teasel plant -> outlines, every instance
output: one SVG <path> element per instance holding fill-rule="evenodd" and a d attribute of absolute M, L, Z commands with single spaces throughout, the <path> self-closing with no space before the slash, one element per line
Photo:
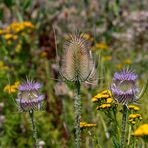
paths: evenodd
<path fill-rule="evenodd" d="M 37 82 L 27 79 L 24 83 L 20 84 L 18 88 L 18 94 L 17 99 L 15 99 L 16 104 L 19 111 L 22 112 L 27 112 L 29 115 L 31 123 L 33 136 L 34 143 L 34 147 L 36 148 L 38 147 L 37 140 L 37 134 L 35 122 L 34 117 L 34 111 L 39 111 L 43 110 L 45 105 L 44 102 L 45 97 L 39 92 L 39 89 L 43 86 L 38 82 Z"/>
<path fill-rule="evenodd" d="M 81 116 L 81 103 L 80 90 L 82 83 L 86 82 L 87 83 L 91 83 L 91 82 L 96 80 L 96 69 L 94 59 L 91 52 L 91 45 L 89 41 L 83 38 L 83 34 L 75 33 L 77 34 L 70 34 L 64 44 L 63 54 L 62 57 L 60 69 L 60 74 L 63 80 L 69 83 L 70 83 L 74 84 L 75 88 L 74 111 L 75 109 L 75 133 L 76 137 L 75 142 L 76 148 L 80 148 L 81 136 L 80 124 Z"/>
<path fill-rule="evenodd" d="M 113 99 L 119 104 L 121 104 L 123 106 L 122 113 L 122 118 L 120 140 L 120 144 L 116 144 L 121 148 L 125 148 L 126 146 L 125 141 L 126 127 L 128 112 L 128 105 L 132 103 L 132 104 L 137 102 L 144 94 L 146 90 L 148 85 L 148 81 L 141 91 L 142 92 L 140 92 L 138 87 L 136 83 L 137 81 L 138 75 L 133 72 L 134 71 L 128 68 L 130 67 L 124 67 L 121 72 L 116 72 L 114 75 L 111 86 L 110 87 L 110 91 L 111 89 Z"/>

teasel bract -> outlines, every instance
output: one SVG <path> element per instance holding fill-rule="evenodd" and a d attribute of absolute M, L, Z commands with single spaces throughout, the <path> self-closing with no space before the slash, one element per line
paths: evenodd
<path fill-rule="evenodd" d="M 96 73 L 95 68 L 95 64 L 90 48 L 91 50 L 91 45 L 89 41 L 84 39 L 83 36 L 83 34 L 72 34 L 70 35 L 69 35 L 67 40 L 65 41 L 64 46 L 64 50 L 62 58 L 60 73 L 64 80 L 72 82 L 82 82 L 91 81 L 91 80 L 95 79 L 95 75 Z"/>
<path fill-rule="evenodd" d="M 91 45 L 88 41 L 84 39 L 82 34 L 80 35 L 72 34 L 68 36 L 68 38 L 64 44 L 64 52 L 62 57 L 62 61 L 60 69 L 60 73 L 62 77 L 66 81 L 73 83 L 75 86 L 75 90 L 76 90 L 74 102 L 75 116 L 75 138 L 76 136 L 75 142 L 75 146 L 76 148 L 80 148 L 81 134 L 80 124 L 81 116 L 81 104 L 80 91 L 80 87 L 82 82 L 87 82 L 95 80 L 96 73 L 95 68 L 95 64 L 93 60 L 93 57 L 91 53 Z"/>

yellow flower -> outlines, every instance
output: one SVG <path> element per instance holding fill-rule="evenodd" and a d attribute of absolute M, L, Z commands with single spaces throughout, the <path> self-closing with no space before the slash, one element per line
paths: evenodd
<path fill-rule="evenodd" d="M 8 94 L 15 93 L 16 92 L 18 87 L 20 83 L 21 82 L 17 81 L 12 85 L 6 85 L 4 88 L 4 92 L 10 93 Z"/>
<path fill-rule="evenodd" d="M 99 49 L 108 50 L 109 48 L 107 44 L 102 42 L 103 43 L 97 43 L 94 48 L 97 49 Z"/>
<path fill-rule="evenodd" d="M 112 103 L 113 101 L 113 99 L 111 98 L 107 98 L 107 103 Z"/>
<path fill-rule="evenodd" d="M 20 84 L 19 80 L 18 82 L 17 80 L 14 84 L 14 85 L 17 89 Z"/>
<path fill-rule="evenodd" d="M 97 107 L 96 109 L 98 110 L 102 109 L 111 108 L 111 104 L 105 104 L 107 103 L 103 104 Z"/>
<path fill-rule="evenodd" d="M 17 91 L 15 87 L 12 85 L 13 86 L 9 85 L 7 85 L 4 87 L 4 91 L 10 93 L 8 94 L 15 93 Z"/>
<path fill-rule="evenodd" d="M 92 102 L 97 102 L 101 99 L 104 99 L 111 98 L 111 92 L 109 90 L 105 90 L 99 93 L 95 96 L 92 98 Z"/>
<path fill-rule="evenodd" d="M 134 119 L 137 118 L 142 119 L 142 118 L 141 114 L 130 114 L 128 118 L 130 121 L 130 119 Z"/>
<path fill-rule="evenodd" d="M 3 36 L 5 37 L 4 38 L 7 40 L 11 39 L 12 38 L 12 34 L 7 34 Z"/>
<path fill-rule="evenodd" d="M 128 121 L 133 124 L 136 124 L 136 120 L 137 121 L 139 120 L 137 119 L 142 120 L 142 116 L 139 114 L 130 114 L 128 118 Z"/>
<path fill-rule="evenodd" d="M 128 105 L 128 108 L 131 110 L 137 111 L 141 109 L 137 106 L 133 105 Z"/>
<path fill-rule="evenodd" d="M 111 96 L 111 91 L 109 90 L 105 90 L 100 93 L 105 94 L 109 94 L 107 95 Z"/>
<path fill-rule="evenodd" d="M 143 136 L 148 136 L 148 124 L 142 124 L 144 125 L 140 125 L 135 131 L 132 135 L 135 136 L 140 136 L 138 137 Z"/>
<path fill-rule="evenodd" d="M 26 21 L 24 23 L 23 21 L 23 25 L 26 27 L 33 28 L 36 27 L 30 22 Z"/>
<path fill-rule="evenodd" d="M 98 98 L 93 97 L 92 100 L 92 102 L 98 102 Z"/>
<path fill-rule="evenodd" d="M 89 123 L 85 122 L 80 122 L 80 128 L 85 128 L 96 127 L 96 124 Z"/>

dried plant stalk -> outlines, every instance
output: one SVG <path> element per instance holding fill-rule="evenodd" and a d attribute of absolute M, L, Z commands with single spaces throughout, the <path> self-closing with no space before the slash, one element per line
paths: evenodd
<path fill-rule="evenodd" d="M 90 49 L 91 47 L 89 42 L 83 38 L 83 35 L 70 35 L 67 41 L 65 42 L 64 47 L 64 53 L 62 59 L 62 63 L 60 72 L 62 77 L 67 81 L 71 82 L 75 84 L 76 91 L 75 98 L 74 106 L 75 112 L 75 122 L 76 138 L 75 140 L 76 148 L 80 148 L 81 134 L 80 126 L 81 112 L 81 105 L 80 90 L 81 82 L 84 82 L 93 80 L 96 75 L 95 68 L 95 66 Z"/>

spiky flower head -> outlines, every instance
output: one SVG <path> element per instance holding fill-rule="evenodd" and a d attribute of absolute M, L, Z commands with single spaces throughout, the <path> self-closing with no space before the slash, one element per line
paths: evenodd
<path fill-rule="evenodd" d="M 82 35 L 73 35 L 71 34 L 65 42 L 64 47 L 64 51 L 62 59 L 61 68 L 60 72 L 63 78 L 68 81 L 73 82 L 83 82 L 91 80 L 95 77 L 95 64 L 90 50 L 91 48 L 89 41 L 84 39 Z"/>
<path fill-rule="evenodd" d="M 18 89 L 19 93 L 18 91 L 18 98 L 16 100 L 17 105 L 18 105 L 20 110 L 23 111 L 39 110 L 42 108 L 42 103 L 44 99 L 44 95 L 40 94 L 39 89 L 42 87 L 40 83 L 32 81 L 29 81 L 27 78 L 27 81 L 20 85 Z"/>
<path fill-rule="evenodd" d="M 120 72 L 116 72 L 114 75 L 112 83 L 110 88 L 114 99 L 119 103 L 123 104 L 127 104 L 132 103 L 138 100 L 138 98 L 136 96 L 137 93 L 139 92 L 137 87 L 136 85 L 137 75 L 130 70 L 128 69 L 124 69 Z"/>

